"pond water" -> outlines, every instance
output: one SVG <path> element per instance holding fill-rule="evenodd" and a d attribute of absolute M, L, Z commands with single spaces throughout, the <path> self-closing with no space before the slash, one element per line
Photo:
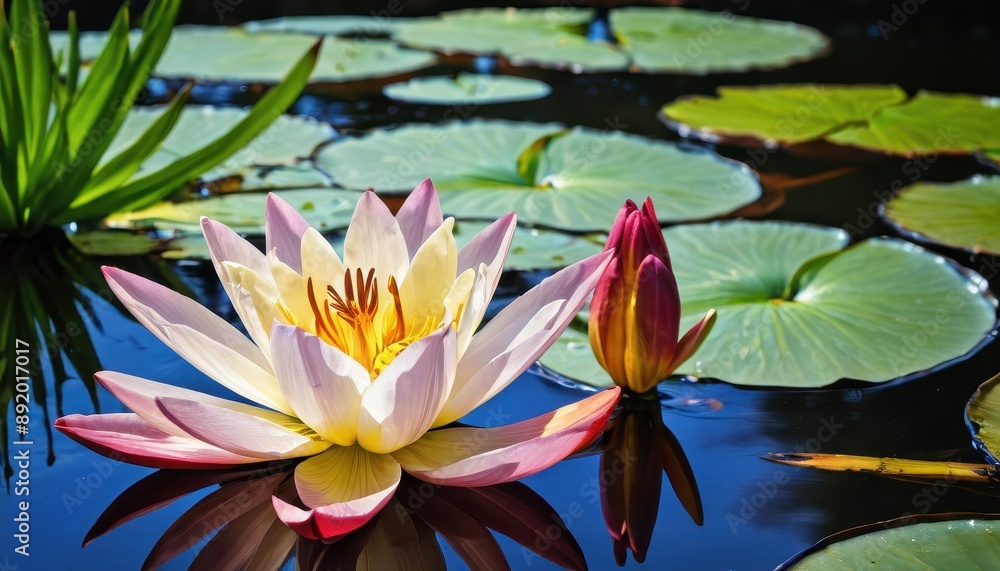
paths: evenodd
<path fill-rule="evenodd" d="M 870 476 L 809 471 L 762 461 L 767 452 L 807 451 L 981 462 L 964 422 L 964 405 L 977 386 L 1000 371 L 1000 345 L 992 342 L 971 357 L 914 380 L 879 386 L 845 380 L 825 390 L 749 390 L 710 380 L 664 384 L 662 417 L 690 460 L 704 506 L 704 525 L 695 525 L 664 480 L 653 539 L 644 566 L 629 559 L 628 566 L 653 569 L 768 570 L 823 537 L 846 528 L 915 513 L 1000 512 L 1000 499 L 976 490 L 902 482 Z M 549 82 L 554 93 L 539 101 L 479 106 L 473 116 L 615 128 L 667 140 L 677 139 L 656 117 L 659 106 L 684 94 L 712 93 L 717 86 L 790 82 L 845 83 L 896 83 L 907 89 L 1000 94 L 996 76 L 986 63 L 1000 55 L 995 14 L 928 1 L 885 40 L 876 23 L 893 15 L 892 3 L 848 2 L 821 8 L 794 2 L 733 2 L 749 15 L 795 20 L 818 28 L 834 41 L 829 57 L 777 71 L 688 77 L 620 73 L 580 75 L 524 67 L 515 73 Z M 163 532 L 186 510 L 215 488 L 205 488 L 110 532 L 82 548 L 81 542 L 98 517 L 119 494 L 153 470 L 106 459 L 45 427 L 63 414 L 94 412 L 87 384 L 76 377 L 72 364 L 84 362 L 81 332 L 67 328 L 66 382 L 51 385 L 60 372 L 47 366 L 48 399 L 34 398 L 31 425 L 31 559 L 14 554 L 9 531 L 0 540 L 0 569 L 138 569 Z M 68 255 L 61 265 L 53 251 L 16 251 L 4 245 L 4 267 L 27 277 L 41 299 L 73 300 L 102 367 L 220 395 L 222 390 L 108 302 L 108 290 L 94 277 L 101 263 L 116 265 L 189 290 L 202 302 L 234 323 L 239 323 L 209 264 L 168 263 L 150 259 L 91 259 Z M 784 204 L 765 218 L 809 222 L 848 229 L 854 239 L 896 233 L 873 216 L 879 197 L 897 181 L 953 181 L 991 170 L 972 158 L 878 159 L 858 164 L 797 157 L 781 152 L 752 155 L 745 149 L 721 146 L 717 151 L 762 171 L 806 176 L 846 166 L 857 169 L 846 175 L 790 191 Z M 591 570 L 615 568 L 615 560 L 596 491 L 601 472 L 598 454 L 584 454 L 523 480 L 559 514 L 581 547 Z M 403 104 L 374 93 L 326 93 L 312 90 L 292 109 L 349 130 L 414 121 L 439 121 L 446 108 Z M 531 417 L 582 398 L 583 392 L 555 384 L 533 369 L 465 421 L 484 426 Z M 929 246 L 990 279 L 996 291 L 1000 259 Z M 506 537 L 497 536 L 513 569 L 559 568 Z M 200 103 L 249 102 L 254 94 L 230 88 L 199 88 L 194 97 Z M 497 306 L 539 281 L 543 272 L 505 276 Z M 279 15 L 275 7 L 239 6 L 225 18 L 251 19 Z M 203 541 L 165 564 L 163 569 L 186 569 L 205 545 Z M 4 522 L 14 517 L 16 475 L 7 474 Z M 97 392 L 100 413 L 124 411 L 119 402 L 101 388 Z M 211 9 L 187 8 L 186 19 L 202 23 L 219 23 Z M 441 542 L 448 568 L 464 568 L 455 550 Z M 445 64 L 426 73 L 458 71 L 465 68 Z M 315 12 L 315 6 L 299 3 L 293 10 Z"/>

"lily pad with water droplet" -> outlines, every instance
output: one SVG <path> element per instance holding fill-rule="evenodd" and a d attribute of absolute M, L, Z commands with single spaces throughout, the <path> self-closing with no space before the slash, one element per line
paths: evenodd
<path fill-rule="evenodd" d="M 714 12 L 673 7 L 627 7 L 610 10 L 609 17 L 611 29 L 622 46 L 632 57 L 632 68 L 640 71 L 697 74 L 745 71 L 781 67 L 816 58 L 828 51 L 830 41 L 818 30 L 790 22 L 765 20 L 735 15 L 730 11 Z"/>
<path fill-rule="evenodd" d="M 977 252 L 1000 254 L 1000 176 L 978 177 L 954 183 L 918 183 L 908 187 L 884 205 L 885 216 L 902 231 L 920 239 Z"/>
<path fill-rule="evenodd" d="M 905 102 L 907 94 L 896 85 L 834 85 L 804 84 L 800 85 L 776 85 L 719 87 L 716 96 L 686 96 L 664 106 L 661 112 L 670 126 L 686 135 L 690 134 L 705 139 L 724 137 L 743 137 L 790 144 L 815 140 L 839 129 L 847 124 L 868 121 L 884 107 Z"/>
<path fill-rule="evenodd" d="M 397 83 L 386 86 L 382 92 L 391 99 L 414 103 L 443 105 L 456 104 L 470 104 L 474 105 L 533 100 L 547 96 L 551 91 L 549 85 L 541 81 L 513 76 L 487 75 L 462 73 L 455 77 L 439 76 L 414 78 L 404 83 Z"/>
<path fill-rule="evenodd" d="M 855 571 L 861 569 L 876 569 L 880 571 L 905 571 L 928 570 L 993 569 L 1000 568 L 1000 514 L 961 514 L 957 513 L 911 516 L 850 529 L 830 536 L 779 566 L 775 571 Z"/>
<path fill-rule="evenodd" d="M 267 193 L 241 192 L 179 203 L 161 202 L 135 212 L 115 214 L 105 220 L 106 224 L 112 227 L 135 228 L 154 228 L 158 230 L 197 233 L 201 232 L 199 220 L 203 215 L 219 221 L 241 234 L 264 234 L 264 214 Z M 350 220 L 361 193 L 334 189 L 295 189 L 274 192 L 301 213 L 312 226 L 322 231 L 345 228 Z"/>
<path fill-rule="evenodd" d="M 700 348 L 676 373 L 717 378 L 740 385 L 796 387 L 821 387 L 843 378 L 882 382 L 930 369 L 967 354 L 985 342 L 996 321 L 996 305 L 982 276 L 955 267 L 951 262 L 912 244 L 897 239 L 870 239 L 846 248 L 848 237 L 842 230 L 793 223 L 737 221 L 675 227 L 665 230 L 682 302 L 681 331 L 687 330 L 712 307 L 719 311 L 715 327 Z M 550 349 L 541 362 L 567 377 L 601 378 L 584 359 L 583 337 L 571 334 Z M 560 355 L 572 342 L 577 350 L 573 355 Z M 558 368 L 558 364 L 576 364 L 581 368 Z"/>
<path fill-rule="evenodd" d="M 639 201 L 651 196 L 657 204 L 661 222 L 702 219 L 722 215 L 755 201 L 762 193 L 754 173 L 740 163 L 729 161 L 707 152 L 683 151 L 673 144 L 619 132 L 576 127 L 567 130 L 558 125 L 483 120 L 435 125 L 412 124 L 393 129 L 374 131 L 365 136 L 338 141 L 321 149 L 316 160 L 318 166 L 331 175 L 335 183 L 348 188 L 406 192 L 430 176 L 439 190 L 444 211 L 459 218 L 495 219 L 514 210 L 522 222 L 575 231 L 608 230 L 619 207 L 628 198 Z"/>
<path fill-rule="evenodd" d="M 322 174 L 306 165 L 298 165 L 300 160 L 310 156 L 317 146 L 333 138 L 334 132 L 330 125 L 301 116 L 281 115 L 259 136 L 218 166 L 200 175 L 201 180 L 210 182 L 239 176 L 242 181 L 239 185 L 244 188 L 260 188 L 322 186 L 330 184 Z M 249 114 L 249 110 L 241 108 L 190 105 L 184 108 L 177 122 L 158 150 L 145 161 L 137 176 L 141 176 L 144 171 L 155 171 L 217 139 Z M 130 147 L 162 113 L 165 107 L 136 107 L 130 111 L 106 154 L 105 162 Z M 273 172 L 273 167 L 288 167 L 288 173 Z"/>
<path fill-rule="evenodd" d="M 594 10 L 569 7 L 538 9 L 490 8 L 460 10 L 442 13 L 438 17 L 401 19 L 393 27 L 393 37 L 405 45 L 449 54 L 496 55 L 503 56 L 515 64 L 539 65 L 545 67 L 568 68 L 574 71 L 609 71 L 625 69 L 629 63 L 629 57 L 610 44 L 603 42 L 589 42 L 585 36 L 586 27 L 594 17 Z"/>

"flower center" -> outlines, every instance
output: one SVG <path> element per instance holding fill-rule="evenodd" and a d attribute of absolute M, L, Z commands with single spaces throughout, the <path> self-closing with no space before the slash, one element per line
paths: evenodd
<path fill-rule="evenodd" d="M 327 286 L 328 300 L 317 300 L 310 277 L 307 283 L 308 298 L 315 320 L 315 330 L 317 335 L 328 343 L 339 348 L 369 370 L 371 379 L 377 377 L 399 353 L 414 341 L 431 333 L 438 324 L 429 319 L 411 325 L 408 332 L 405 322 L 397 283 L 394 276 L 389 275 L 387 289 L 392 301 L 380 303 L 378 281 L 372 268 L 365 274 L 359 267 L 353 272 L 349 269 L 345 272 L 343 288 L 340 292 L 331 285 Z"/>

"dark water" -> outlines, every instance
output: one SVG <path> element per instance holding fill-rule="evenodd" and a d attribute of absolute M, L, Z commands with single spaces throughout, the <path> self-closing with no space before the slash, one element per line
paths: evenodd
<path fill-rule="evenodd" d="M 759 459 L 766 452 L 799 450 L 979 462 L 963 419 L 964 404 L 977 385 L 1000 371 L 1000 345 L 993 343 L 966 360 L 916 380 L 880 387 L 846 382 L 822 391 L 745 390 L 718 382 L 684 383 L 669 386 L 663 418 L 689 456 L 704 504 L 704 526 L 695 526 L 665 482 L 655 532 L 645 569 L 768 570 L 818 539 L 840 529 L 914 513 L 959 511 L 1000 512 L 1000 499 L 960 488 L 942 488 L 851 474 L 831 474 L 781 466 Z M 897 83 L 908 90 L 927 89 L 1000 95 L 994 63 L 1000 55 L 996 9 L 993 5 L 926 0 L 886 41 L 876 23 L 892 18 L 893 2 L 845 2 L 817 7 L 812 3 L 751 1 L 709 3 L 719 9 L 748 5 L 745 14 L 796 20 L 819 28 L 833 39 L 833 53 L 824 59 L 777 71 L 690 77 L 605 74 L 581 76 L 524 67 L 509 71 L 550 82 L 555 92 L 541 101 L 479 107 L 474 116 L 569 123 L 601 128 L 612 122 L 630 132 L 666 139 L 677 138 L 655 118 L 659 106 L 683 94 L 712 92 L 718 85 L 793 82 L 846 83 Z M 84 549 L 79 546 L 89 528 L 117 495 L 153 470 L 110 461 L 55 433 L 48 448 L 41 404 L 33 403 L 31 433 L 31 557 L 14 554 L 10 526 L 16 496 L 6 496 L 0 563 L 31 570 L 137 568 L 169 524 L 210 490 L 199 491 L 107 534 Z M 786 203 L 767 217 L 844 227 L 858 238 L 895 233 L 871 215 L 881 196 L 897 181 L 952 181 L 991 171 L 971 158 L 925 158 L 920 162 L 889 158 L 856 164 L 854 173 L 789 192 Z M 93 306 L 78 319 L 92 338 L 102 367 L 217 394 L 223 390 L 165 348 L 158 340 L 106 301 L 108 291 L 96 279 L 74 289 L 71 273 L 51 268 L 39 273 L 38 295 L 67 298 L 76 291 Z M 600 474 L 597 455 L 571 459 L 524 481 L 558 512 L 583 549 L 591 569 L 614 568 L 615 562 L 594 486 Z M 373 93 L 338 91 L 335 97 L 317 90 L 304 97 L 294 109 L 351 130 L 403 122 L 440 120 L 444 108 L 401 105 Z M 486 425 L 531 417 L 581 398 L 581 392 L 555 385 L 530 372 L 465 420 Z M 231 320 L 236 318 L 210 269 L 198 264 L 163 265 L 148 260 L 104 260 L 190 289 L 202 302 Z M 763 161 L 738 148 L 720 147 L 718 151 L 763 171 L 805 176 L 844 166 L 837 162 L 772 153 Z M 62 414 L 94 412 L 87 384 L 74 376 L 72 361 L 63 355 L 70 380 L 48 390 L 48 421 Z M 247 0 L 225 14 L 226 23 L 281 14 L 325 10 L 314 3 L 272 4 Z M 509 539 L 498 538 L 514 569 L 546 569 L 554 566 Z M 997 290 L 1000 260 L 932 248 L 985 275 Z M 244 104 L 254 98 L 253 90 L 207 89 L 197 93 L 202 102 L 224 99 Z M 219 23 L 209 2 L 185 7 L 187 21 Z M 541 276 L 507 277 L 507 293 L 522 291 Z M 100 412 L 120 412 L 123 406 L 102 389 L 98 392 Z M 196 556 L 197 547 L 168 562 L 166 569 L 185 569 Z M 78 274 L 93 275 L 100 260 L 73 259 Z M 454 550 L 443 547 L 450 567 L 464 567 Z M 717 410 L 684 402 L 712 399 L 723 405 Z M 424 13 L 430 8 L 414 1 L 412 13 Z M 353 9 L 362 15 L 378 7 Z M 47 378 L 59 372 L 46 367 Z"/>

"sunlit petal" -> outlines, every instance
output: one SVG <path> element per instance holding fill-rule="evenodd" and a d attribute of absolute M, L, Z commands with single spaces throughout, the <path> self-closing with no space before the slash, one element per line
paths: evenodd
<path fill-rule="evenodd" d="M 359 528 L 371 519 L 392 497 L 401 477 L 401 467 L 391 456 L 372 454 L 356 446 L 346 447 L 334 447 L 299 464 L 295 471 L 295 481 L 300 499 L 310 509 L 305 511 L 273 496 L 273 505 L 280 519 L 300 534 L 313 539 L 334 538 Z"/>
<path fill-rule="evenodd" d="M 110 414 L 80 415 L 76 414 L 65 416 L 55 421 L 55 427 L 77 442 L 104 456 L 148 467 L 178 469 L 214 469 L 250 463 L 261 462 L 260 458 L 235 454 L 190 437 L 178 437 L 165 432 L 133 413 L 114 413 Z"/>
<path fill-rule="evenodd" d="M 456 279 L 457 257 L 457 250 L 452 231 L 454 219 L 449 217 L 420 247 L 411 260 L 405 276 L 399 288 L 399 292 L 405 321 L 408 327 L 423 323 L 427 320 L 439 321 L 444 313 L 444 302 Z"/>
<path fill-rule="evenodd" d="M 411 260 L 422 243 L 426 241 L 434 231 L 438 229 L 444 221 L 437 193 L 430 179 L 426 179 L 421 183 L 410 193 L 397 213 L 396 218 L 407 246 L 408 255 Z"/>
<path fill-rule="evenodd" d="M 269 193 L 266 200 L 265 215 L 266 249 L 267 254 L 274 251 L 278 259 L 300 274 L 302 270 L 300 249 L 303 235 L 310 226 L 301 215 L 290 205 L 274 193 Z"/>
<path fill-rule="evenodd" d="M 538 358 L 562 332 L 583 304 L 610 260 L 610 253 L 606 252 L 594 256 L 568 267 L 551 276 L 511 303 L 487 324 L 473 339 L 458 365 L 454 387 L 448 401 L 434 425 L 441 426 L 460 418 L 502 390 Z"/>
<path fill-rule="evenodd" d="M 421 479 L 437 484 L 457 486 L 483 486 L 516 480 L 528 476 L 555 464 L 598 436 L 604 428 L 619 398 L 620 389 L 616 387 L 541 416 L 511 425 L 494 428 L 463 427 L 431 431 L 415 443 L 392 454 L 407 472 Z"/>
<path fill-rule="evenodd" d="M 151 281 L 115 268 L 104 267 L 104 273 L 111 288 L 136 319 L 161 340 L 202 372 L 236 393 L 263 405 L 284 412 L 290 411 L 279 391 L 267 359 L 256 345 L 224 320 L 193 300 Z"/>
<path fill-rule="evenodd" d="M 361 394 L 370 384 L 369 373 L 364 367 L 338 349 L 299 328 L 291 326 L 274 325 L 271 342 L 276 377 L 283 393 L 296 416 L 326 439 L 340 446 L 348 446 L 355 443 L 357 436 L 358 411 L 361 404 Z"/>
<path fill-rule="evenodd" d="M 344 265 L 351 270 L 361 269 L 364 274 L 369 269 L 375 269 L 375 277 L 378 283 L 380 299 L 389 299 L 388 280 L 391 274 L 398 282 L 405 275 L 409 260 L 405 240 L 395 219 L 387 207 L 374 193 L 369 191 L 363 194 L 359 201 L 345 236 L 344 245 Z"/>
<path fill-rule="evenodd" d="M 158 397 L 154 401 L 165 417 L 193 437 L 234 454 L 262 459 L 280 459 L 314 455 L 328 448 L 332 444 L 322 439 L 294 417 L 285 417 L 279 421 L 270 415 L 262 414 L 260 410 L 239 411 L 200 402 L 167 397 Z"/>
<path fill-rule="evenodd" d="M 453 328 L 447 327 L 416 341 L 396 357 L 374 381 L 362 397 L 362 407 L 358 417 L 358 443 L 367 450 L 379 453 L 391 452 L 415 441 L 422 436 L 431 425 L 447 399 L 454 380 L 456 353 L 456 335 Z"/>

